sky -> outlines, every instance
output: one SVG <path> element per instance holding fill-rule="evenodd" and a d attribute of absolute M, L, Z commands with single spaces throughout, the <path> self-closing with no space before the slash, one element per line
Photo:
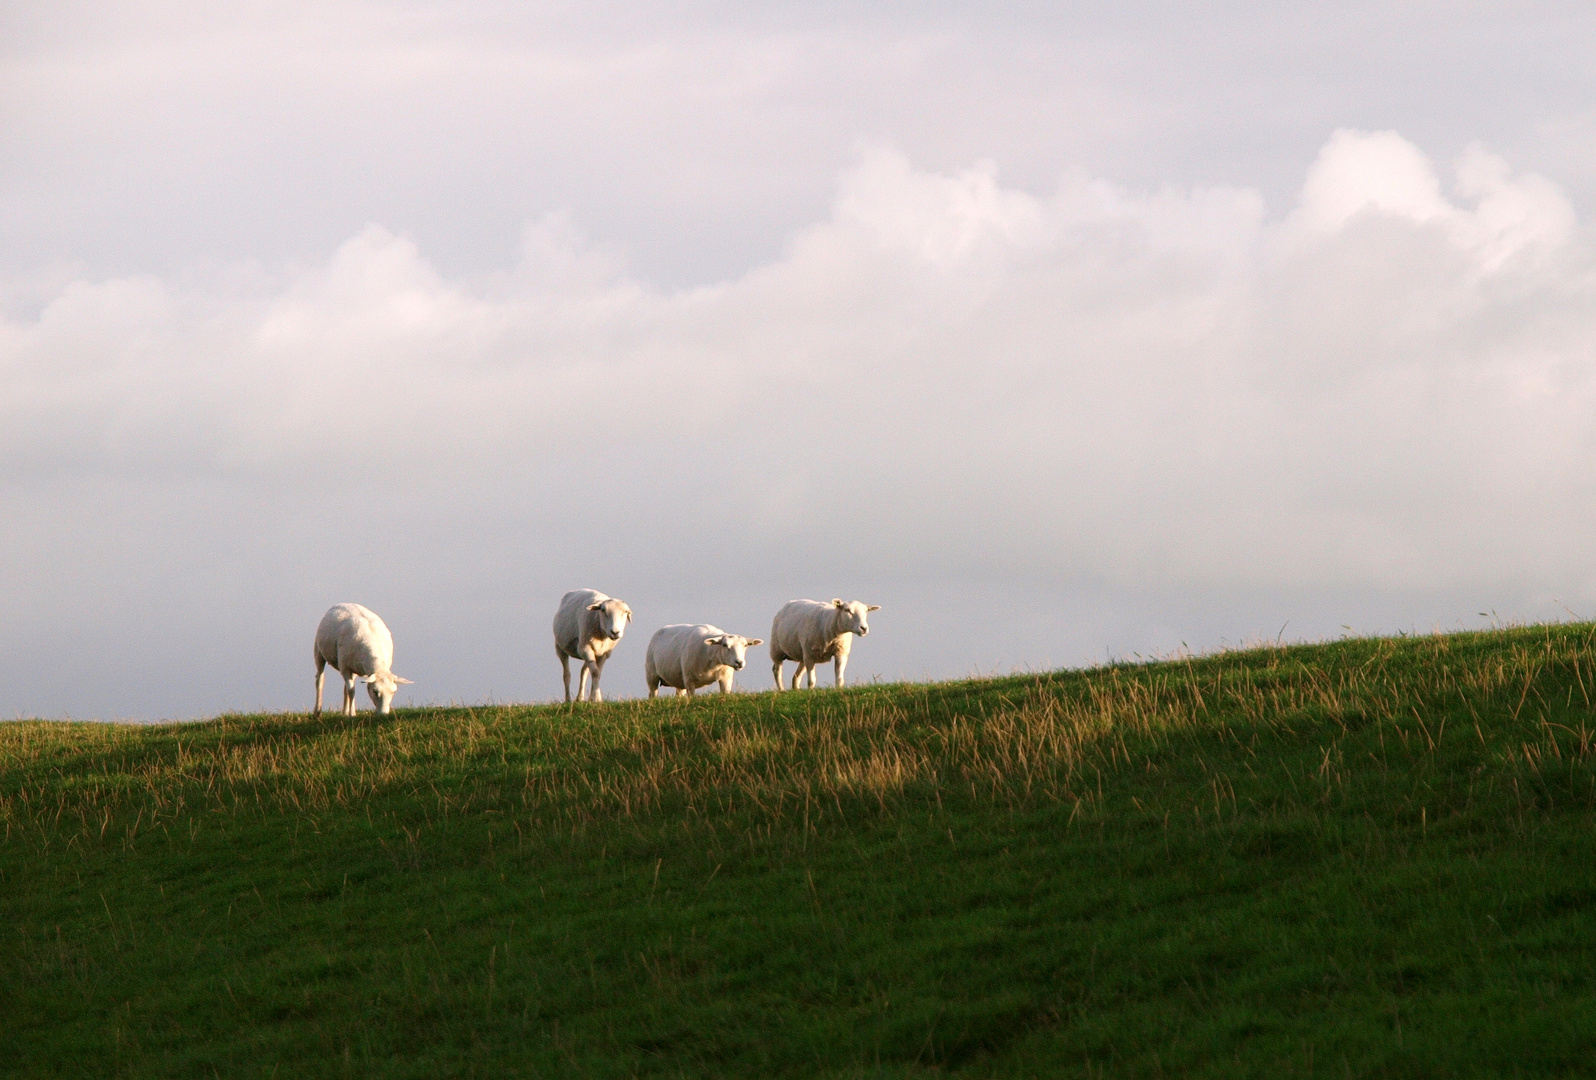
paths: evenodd
<path fill-rule="evenodd" d="M 637 616 L 603 679 L 610 697 L 641 695 L 645 643 L 661 624 L 699 621 L 758 638 L 787 599 L 844 597 L 881 605 L 850 663 L 851 681 L 952 678 L 1286 641 L 1596 617 L 1596 73 L 1596 11 L 1584 3 L 875 5 L 320 3 L 0 4 L 0 716 L 162 720 L 310 706 L 314 625 L 332 603 L 363 602 L 393 630 L 400 705 L 548 700 L 561 694 L 549 623 L 565 590 L 592 587 L 627 600 Z M 772 686 L 758 649 L 738 686 Z"/>

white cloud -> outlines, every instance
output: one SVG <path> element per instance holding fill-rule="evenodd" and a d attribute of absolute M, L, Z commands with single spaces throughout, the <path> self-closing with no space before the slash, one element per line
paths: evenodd
<path fill-rule="evenodd" d="M 1479 271 L 1493 272 L 1512 259 L 1548 254 L 1566 245 L 1576 227 L 1573 208 L 1557 186 L 1536 174 L 1514 176 L 1506 162 L 1477 144 L 1469 146 L 1457 168 L 1457 195 L 1474 203 L 1472 208 L 1449 201 L 1442 193 L 1440 180 L 1430 160 L 1416 147 L 1393 131 L 1365 133 L 1342 129 L 1334 134 L 1310 169 L 1292 223 L 1304 232 L 1335 235 L 1360 214 L 1437 225 L 1455 245 L 1477 256 Z"/>
<path fill-rule="evenodd" d="M 563 588 L 592 585 L 626 596 L 648 619 L 705 618 L 746 630 L 792 593 L 856 591 L 916 615 L 869 641 L 885 674 L 964 673 L 974 664 L 1079 661 L 1107 644 L 1167 648 L 1159 612 L 1207 595 L 1241 613 L 1208 638 L 1262 631 L 1259 596 L 1484 596 L 1596 598 L 1584 553 L 1596 502 L 1596 315 L 1591 240 L 1556 187 L 1474 147 L 1460 161 L 1452 199 L 1426 155 L 1398 135 L 1336 132 L 1309 170 L 1297 209 L 1272 223 L 1257 192 L 1222 187 L 1142 192 L 1075 175 L 1045 197 L 1003 186 L 990 163 L 951 173 L 922 172 L 892 150 L 868 150 L 841 180 L 831 216 L 794 234 L 783 257 L 722 285 L 669 292 L 642 285 L 559 214 L 528 226 L 516 266 L 483 279 L 441 274 L 411 240 L 370 225 L 317 266 L 198 282 L 145 276 L 69 283 L 37 315 L 0 322 L 0 443 L 15 517 L 13 553 L 71 521 L 82 582 L 53 571 L 11 586 L 8 602 L 51 621 L 50 590 L 108 589 L 105 606 L 136 605 L 119 581 L 130 563 L 154 575 L 169 634 L 216 667 L 227 648 L 188 626 L 216 592 L 278 614 L 284 636 L 328 603 L 380 594 L 410 617 L 412 650 L 453 657 L 417 694 L 480 698 L 487 669 L 501 695 L 551 692 L 553 667 L 539 664 L 542 611 Z M 303 644 L 260 629 L 251 705 L 298 702 L 275 665 Z M 1025 614 L 970 643 L 964 602 L 1022 595 Z M 174 529 L 253 569 L 218 579 L 174 540 Z M 79 699 L 57 686 L 17 705 L 49 709 Z M 1328 630 L 1349 616 L 1320 610 L 1297 625 Z M 472 609 L 505 603 L 503 635 Z M 160 651 L 125 643 L 147 671 Z M 505 636 L 480 656 L 471 635 Z M 125 532 L 96 542 L 90 520 Z"/>
<path fill-rule="evenodd" d="M 1353 215 L 1364 210 L 1424 222 L 1451 215 L 1453 208 L 1443 199 L 1437 174 L 1422 152 L 1395 132 L 1362 133 L 1343 129 L 1334 134 L 1309 170 L 1297 216 L 1304 228 L 1331 233 L 1343 227 Z"/>

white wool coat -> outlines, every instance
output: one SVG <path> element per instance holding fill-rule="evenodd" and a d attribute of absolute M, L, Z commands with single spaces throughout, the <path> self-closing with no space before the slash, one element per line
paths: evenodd
<path fill-rule="evenodd" d="M 367 677 L 391 671 L 393 656 L 393 640 L 390 632 L 381 618 L 361 604 L 346 603 L 333 606 L 324 615 L 317 629 L 315 640 L 315 656 L 347 677 Z"/>
<path fill-rule="evenodd" d="M 578 681 L 577 700 L 603 701 L 599 683 L 604 665 L 620 640 L 632 616 L 629 605 L 590 588 L 567 592 L 562 598 L 553 621 L 553 629 L 556 654 L 561 663 L 566 702 L 571 701 L 569 661 L 574 658 L 582 662 Z"/>
<path fill-rule="evenodd" d="M 844 686 L 844 673 L 854 636 L 868 634 L 868 612 L 879 609 L 879 605 L 867 605 L 861 602 L 836 599 L 828 603 L 805 599 L 789 601 L 780 609 L 773 620 L 769 648 L 776 687 L 782 689 L 782 663 L 789 660 L 798 662 L 792 685 L 796 688 L 807 671 L 810 687 L 814 686 L 814 666 L 827 660 L 833 661 L 837 686 Z"/>
<path fill-rule="evenodd" d="M 655 696 L 660 685 L 676 688 L 679 694 L 691 695 L 698 688 L 719 682 L 722 693 L 730 691 L 736 671 L 746 665 L 746 648 L 762 643 L 760 639 L 749 639 L 742 636 L 729 634 L 710 624 L 672 624 L 659 629 L 650 640 L 645 657 L 645 673 L 650 698 Z"/>
<path fill-rule="evenodd" d="M 355 716 L 355 687 L 357 679 L 364 677 L 374 706 L 382 713 L 388 713 L 398 685 L 411 682 L 392 673 L 393 643 L 392 636 L 381 618 L 361 604 L 337 604 L 328 610 L 318 625 L 313 650 L 315 669 L 315 716 L 321 713 L 325 668 L 330 665 L 341 674 L 344 683 L 342 713 Z"/>

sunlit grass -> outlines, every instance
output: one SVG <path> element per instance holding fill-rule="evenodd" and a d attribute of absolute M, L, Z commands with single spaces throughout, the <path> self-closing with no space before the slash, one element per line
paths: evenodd
<path fill-rule="evenodd" d="M 1593 626 L 1569 625 L 1443 636 L 1357 640 L 990 680 L 587 705 L 402 710 L 390 716 L 238 716 L 160 727 L 24 722 L 0 725 L 0 894 L 11 940 L 0 952 L 11 1037 L 0 1045 L 0 1070 L 39 1075 L 905 1075 L 930 1070 L 986 1075 L 1577 1075 L 1592 1048 L 1596 798 Z"/>

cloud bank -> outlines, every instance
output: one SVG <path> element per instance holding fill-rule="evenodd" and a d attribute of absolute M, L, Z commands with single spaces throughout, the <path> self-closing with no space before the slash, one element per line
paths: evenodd
<path fill-rule="evenodd" d="M 310 630 L 327 604 L 358 599 L 389 619 L 414 700 L 548 697 L 559 687 L 546 624 L 563 589 L 593 586 L 625 597 L 640 614 L 606 687 L 636 693 L 646 634 L 665 621 L 706 620 L 755 636 L 790 597 L 854 595 L 885 607 L 855 662 L 858 675 L 941 676 L 1274 634 L 1285 618 L 1302 634 L 1455 621 L 1489 608 L 1543 617 L 1596 600 L 1587 544 L 1596 497 L 1596 283 L 1592 238 L 1556 185 L 1473 146 L 1445 173 L 1398 133 L 1341 130 L 1321 148 L 1293 205 L 1271 212 L 1257 190 L 1223 187 L 1142 191 L 1075 174 L 1043 196 L 1004 185 L 990 162 L 949 173 L 922 170 L 890 148 L 865 151 L 839 181 L 829 216 L 792 234 L 781 257 L 720 284 L 674 291 L 645 285 L 562 213 L 529 224 L 509 269 L 467 277 L 442 274 L 413 241 L 373 223 L 316 265 L 74 280 L 0 325 L 0 456 L 7 505 L 3 712 L 178 716 L 217 708 L 292 707 L 308 696 Z"/>

